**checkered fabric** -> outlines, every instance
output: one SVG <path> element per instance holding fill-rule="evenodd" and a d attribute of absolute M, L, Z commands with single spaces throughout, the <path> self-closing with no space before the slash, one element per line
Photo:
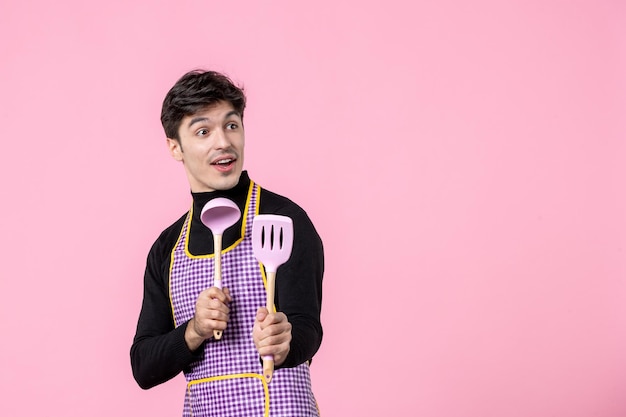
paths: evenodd
<path fill-rule="evenodd" d="M 311 387 L 309 369 L 307 363 L 294 368 L 275 370 L 271 383 L 267 384 L 262 376 L 262 365 L 251 336 L 257 309 L 265 304 L 265 289 L 260 266 L 253 253 L 251 236 L 254 214 L 261 189 L 255 183 L 250 191 L 248 209 L 245 215 L 245 230 L 244 239 L 234 247 L 222 253 L 222 285 L 229 288 L 232 299 L 229 322 L 220 340 L 209 339 L 205 344 L 204 360 L 192 364 L 190 371 L 185 373 L 188 384 L 183 413 L 185 417 L 217 416 L 221 417 L 266 416 L 278 417 L 319 416 Z M 175 321 L 177 326 L 191 319 L 194 314 L 196 300 L 200 292 L 213 285 L 214 257 L 189 256 L 185 250 L 187 231 L 191 226 L 191 216 L 188 216 L 173 254 L 173 261 L 170 276 L 170 291 Z M 212 239 L 211 232 L 207 229 L 207 238 Z"/>

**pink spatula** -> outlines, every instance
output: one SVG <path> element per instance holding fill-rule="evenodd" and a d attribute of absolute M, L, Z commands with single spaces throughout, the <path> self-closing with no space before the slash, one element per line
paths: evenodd
<path fill-rule="evenodd" d="M 288 260 L 291 253 L 293 242 L 293 224 L 291 218 L 285 216 L 265 214 L 267 215 L 257 215 L 253 221 L 252 238 L 253 249 L 256 259 L 263 264 L 265 268 L 267 281 L 266 302 L 266 308 L 270 313 L 274 311 L 275 278 L 277 268 Z M 263 371 L 265 379 L 269 384 L 273 375 L 274 363 L 272 355 L 263 356 Z"/>
<path fill-rule="evenodd" d="M 222 235 L 225 229 L 235 224 L 242 215 L 237 205 L 232 201 L 226 198 L 215 198 L 206 203 L 202 210 L 200 218 L 204 225 L 212 231 L 214 238 L 215 270 L 214 275 L 214 286 L 221 289 L 222 288 L 221 277 L 221 263 Z M 222 330 L 214 330 L 214 338 L 217 340 L 221 339 L 222 334 Z"/>

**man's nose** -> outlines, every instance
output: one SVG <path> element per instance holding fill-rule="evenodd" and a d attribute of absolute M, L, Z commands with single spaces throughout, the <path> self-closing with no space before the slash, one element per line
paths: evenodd
<path fill-rule="evenodd" d="M 224 130 L 222 129 L 217 129 L 215 132 L 215 147 L 218 149 L 222 149 L 230 147 L 230 142 Z"/>

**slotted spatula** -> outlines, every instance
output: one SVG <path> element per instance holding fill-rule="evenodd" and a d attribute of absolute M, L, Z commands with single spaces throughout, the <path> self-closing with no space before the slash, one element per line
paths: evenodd
<path fill-rule="evenodd" d="M 264 214 L 254 217 L 252 235 L 253 249 L 256 259 L 264 265 L 267 279 L 266 302 L 266 309 L 271 313 L 274 309 L 274 302 L 276 269 L 289 259 L 293 244 L 293 224 L 291 218 L 285 216 Z M 269 384 L 273 375 L 274 363 L 272 355 L 263 356 L 263 371 L 265 379 Z"/>
<path fill-rule="evenodd" d="M 204 225 L 212 231 L 214 238 L 214 254 L 215 258 L 214 281 L 214 286 L 221 289 L 222 288 L 221 277 L 221 263 L 222 235 L 225 229 L 235 224 L 242 215 L 237 205 L 232 201 L 226 198 L 219 197 L 211 200 L 203 207 L 200 218 Z M 221 339 L 222 334 L 222 330 L 214 330 L 214 338 L 217 340 Z"/>

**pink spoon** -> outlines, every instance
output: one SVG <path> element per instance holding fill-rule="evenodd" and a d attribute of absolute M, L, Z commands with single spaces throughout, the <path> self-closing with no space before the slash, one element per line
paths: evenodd
<path fill-rule="evenodd" d="M 206 203 L 202 210 L 200 218 L 204 225 L 211 230 L 214 237 L 215 271 L 214 276 L 214 286 L 221 289 L 222 288 L 221 275 L 221 262 L 222 240 L 222 235 L 225 230 L 236 223 L 242 215 L 237 205 L 232 201 L 226 198 L 215 198 Z M 218 330 L 214 330 L 214 338 L 217 340 L 221 339 L 222 331 Z"/>

